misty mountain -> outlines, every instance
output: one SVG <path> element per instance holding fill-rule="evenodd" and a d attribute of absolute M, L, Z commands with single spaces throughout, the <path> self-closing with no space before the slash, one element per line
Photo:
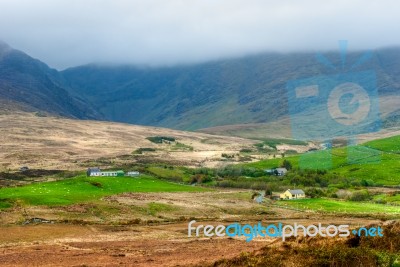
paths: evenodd
<path fill-rule="evenodd" d="M 36 111 L 43 111 L 64 116 L 82 119 L 97 119 L 190 130 L 223 125 L 271 122 L 288 115 L 288 102 L 286 88 L 288 81 L 324 75 L 372 70 L 376 72 L 379 95 L 384 97 L 399 95 L 400 83 L 400 48 L 390 48 L 374 51 L 371 58 L 356 68 L 349 68 L 362 57 L 364 52 L 350 52 L 343 62 L 340 54 L 331 52 L 324 54 L 336 69 L 317 61 L 315 53 L 294 53 L 290 54 L 268 53 L 232 59 L 214 61 L 202 64 L 170 67 L 154 68 L 131 66 L 114 66 L 88 65 L 72 68 L 59 72 L 20 51 L 15 50 L 1 42 L 0 47 L 0 105 Z M 386 125 L 397 125 L 400 112 L 400 108 L 387 115 Z"/>
<path fill-rule="evenodd" d="M 221 125 L 249 123 L 262 123 L 276 120 L 288 114 L 286 87 L 288 81 L 322 75 L 328 75 L 346 72 L 357 72 L 365 70 L 372 70 L 376 71 L 379 94 L 383 96 L 400 94 L 400 47 L 374 51 L 371 58 L 353 69 L 349 68 L 363 56 L 364 52 L 354 52 L 348 53 L 346 60 L 342 61 L 340 54 L 331 52 L 324 54 L 336 69 L 332 69 L 316 60 L 316 53 L 296 53 L 288 54 L 268 53 L 240 58 L 215 61 L 197 65 L 157 68 L 151 68 L 128 66 L 111 66 L 89 65 L 71 68 L 61 72 L 67 87 L 75 95 L 83 98 L 94 105 L 108 120 L 146 125 L 162 126 L 190 130 Z"/>
<path fill-rule="evenodd" d="M 40 111 L 63 116 L 84 119 L 99 119 L 103 116 L 94 109 L 83 99 L 79 99 L 73 96 L 61 86 L 62 78 L 56 70 L 50 68 L 45 64 L 40 61 L 33 58 L 20 51 L 13 49 L 3 42 L 0 42 L 0 103 L 3 108 L 20 109 L 31 111 Z"/>

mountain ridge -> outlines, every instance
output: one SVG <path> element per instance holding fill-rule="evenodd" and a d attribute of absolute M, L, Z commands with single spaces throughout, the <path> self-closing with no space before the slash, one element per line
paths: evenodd
<path fill-rule="evenodd" d="M 29 56 L 21 51 L 13 49 L 5 43 L 1 41 L 0 46 L 0 98 L 3 104 L 7 102 L 3 108 L 23 107 L 27 110 L 45 112 L 62 116 L 84 119 L 95 118 L 103 118 L 100 114 L 92 108 L 90 104 L 81 99 L 74 97 L 64 88 L 57 70 L 49 68 L 46 64 Z"/>
<path fill-rule="evenodd" d="M 31 111 L 41 111 L 72 118 L 106 120 L 142 125 L 157 126 L 186 130 L 195 130 L 226 125 L 264 123 L 276 122 L 289 116 L 286 88 L 288 81 L 316 76 L 329 75 L 342 72 L 340 53 L 332 52 L 323 53 L 337 69 L 332 71 L 316 60 L 315 53 L 308 52 L 296 53 L 264 53 L 250 56 L 212 61 L 200 64 L 169 67 L 144 67 L 129 65 L 108 65 L 90 64 L 59 71 L 49 68 L 46 64 L 0 42 L 0 104 L 6 102 L 8 106 L 23 107 Z M 354 71 L 374 70 L 377 77 L 379 94 L 383 97 L 398 95 L 400 88 L 400 47 L 392 47 L 374 51 L 372 58 Z M 364 51 L 354 51 L 347 54 L 346 62 L 353 63 L 363 55 Z M 391 110 L 389 125 L 396 125 L 399 118 L 397 110 Z"/>
<path fill-rule="evenodd" d="M 116 67 L 93 65 L 80 66 L 62 71 L 61 75 L 68 81 L 68 87 L 95 103 L 108 120 L 189 130 L 225 125 L 249 123 L 262 123 L 275 121 L 288 115 L 288 106 L 286 94 L 286 85 L 287 81 L 322 75 L 329 75 L 333 72 L 317 61 L 314 53 L 294 53 L 288 54 L 267 53 L 251 56 L 210 62 L 191 66 L 182 66 L 170 68 L 140 68 L 132 66 L 124 66 Z M 375 70 L 378 78 L 378 89 L 381 96 L 396 95 L 400 88 L 400 48 L 389 48 L 375 51 L 373 57 L 362 66 L 354 71 L 361 71 L 371 69 Z M 326 56 L 336 66 L 341 66 L 340 53 L 328 52 Z M 350 52 L 347 56 L 347 62 L 355 62 L 364 52 Z M 337 73 L 342 70 L 338 68 L 332 73 Z"/>

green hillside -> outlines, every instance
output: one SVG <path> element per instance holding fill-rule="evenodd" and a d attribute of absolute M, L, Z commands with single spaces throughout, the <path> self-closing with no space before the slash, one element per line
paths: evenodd
<path fill-rule="evenodd" d="M 66 205 L 99 199 L 105 196 L 126 192 L 192 192 L 203 191 L 206 189 L 185 185 L 181 185 L 164 181 L 148 176 L 141 176 L 140 178 L 122 177 L 115 178 L 113 177 L 91 177 L 79 176 L 75 178 L 52 182 L 37 183 L 20 187 L 0 188 L 0 209 L 9 207 L 16 202 L 26 205 Z"/>
<path fill-rule="evenodd" d="M 317 169 L 329 171 L 351 179 L 362 180 L 370 180 L 379 185 L 400 185 L 400 136 L 392 137 L 368 142 L 360 145 L 334 149 L 310 152 L 285 158 L 290 161 L 294 167 L 306 169 Z M 273 159 L 247 164 L 248 167 L 269 168 L 280 166 L 282 159 Z"/>

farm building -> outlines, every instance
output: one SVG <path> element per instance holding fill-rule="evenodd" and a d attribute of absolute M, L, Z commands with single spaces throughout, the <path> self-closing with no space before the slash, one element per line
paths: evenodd
<path fill-rule="evenodd" d="M 275 170 L 275 174 L 278 176 L 283 176 L 287 173 L 287 169 L 285 168 L 276 168 Z"/>
<path fill-rule="evenodd" d="M 87 176 L 97 176 L 113 177 L 117 176 L 120 177 L 125 176 L 125 175 L 124 171 L 120 170 L 116 171 L 102 171 L 98 168 L 88 168 L 87 172 Z"/>
<path fill-rule="evenodd" d="M 101 172 L 100 168 L 96 167 L 92 168 L 88 168 L 87 171 L 87 176 L 99 176 L 94 174 L 99 173 Z"/>
<path fill-rule="evenodd" d="M 294 190 L 289 189 L 284 192 L 285 193 L 280 194 L 280 199 L 301 199 L 306 197 L 304 191 L 300 189 L 292 189 Z"/>
<path fill-rule="evenodd" d="M 125 176 L 125 175 L 124 171 L 120 170 L 116 171 L 103 171 L 98 174 L 101 174 L 97 176 L 116 176 L 120 177 Z"/>

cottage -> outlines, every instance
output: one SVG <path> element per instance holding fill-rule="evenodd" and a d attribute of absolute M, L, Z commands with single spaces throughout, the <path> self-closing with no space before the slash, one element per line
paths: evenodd
<path fill-rule="evenodd" d="M 98 176 L 116 176 L 120 177 L 125 176 L 125 175 L 124 171 L 120 170 L 116 171 L 104 171 L 100 172 L 100 175 Z"/>
<path fill-rule="evenodd" d="M 303 190 L 299 189 L 292 189 L 294 190 L 289 189 L 284 192 L 285 193 L 280 194 L 280 199 L 300 199 L 305 198 L 305 192 Z"/>
<path fill-rule="evenodd" d="M 99 175 L 101 171 L 100 168 L 96 167 L 92 168 L 88 168 L 87 171 L 87 176 L 101 176 Z"/>
<path fill-rule="evenodd" d="M 278 176 L 284 176 L 287 172 L 288 170 L 285 168 L 276 168 L 275 170 L 275 174 Z"/>

